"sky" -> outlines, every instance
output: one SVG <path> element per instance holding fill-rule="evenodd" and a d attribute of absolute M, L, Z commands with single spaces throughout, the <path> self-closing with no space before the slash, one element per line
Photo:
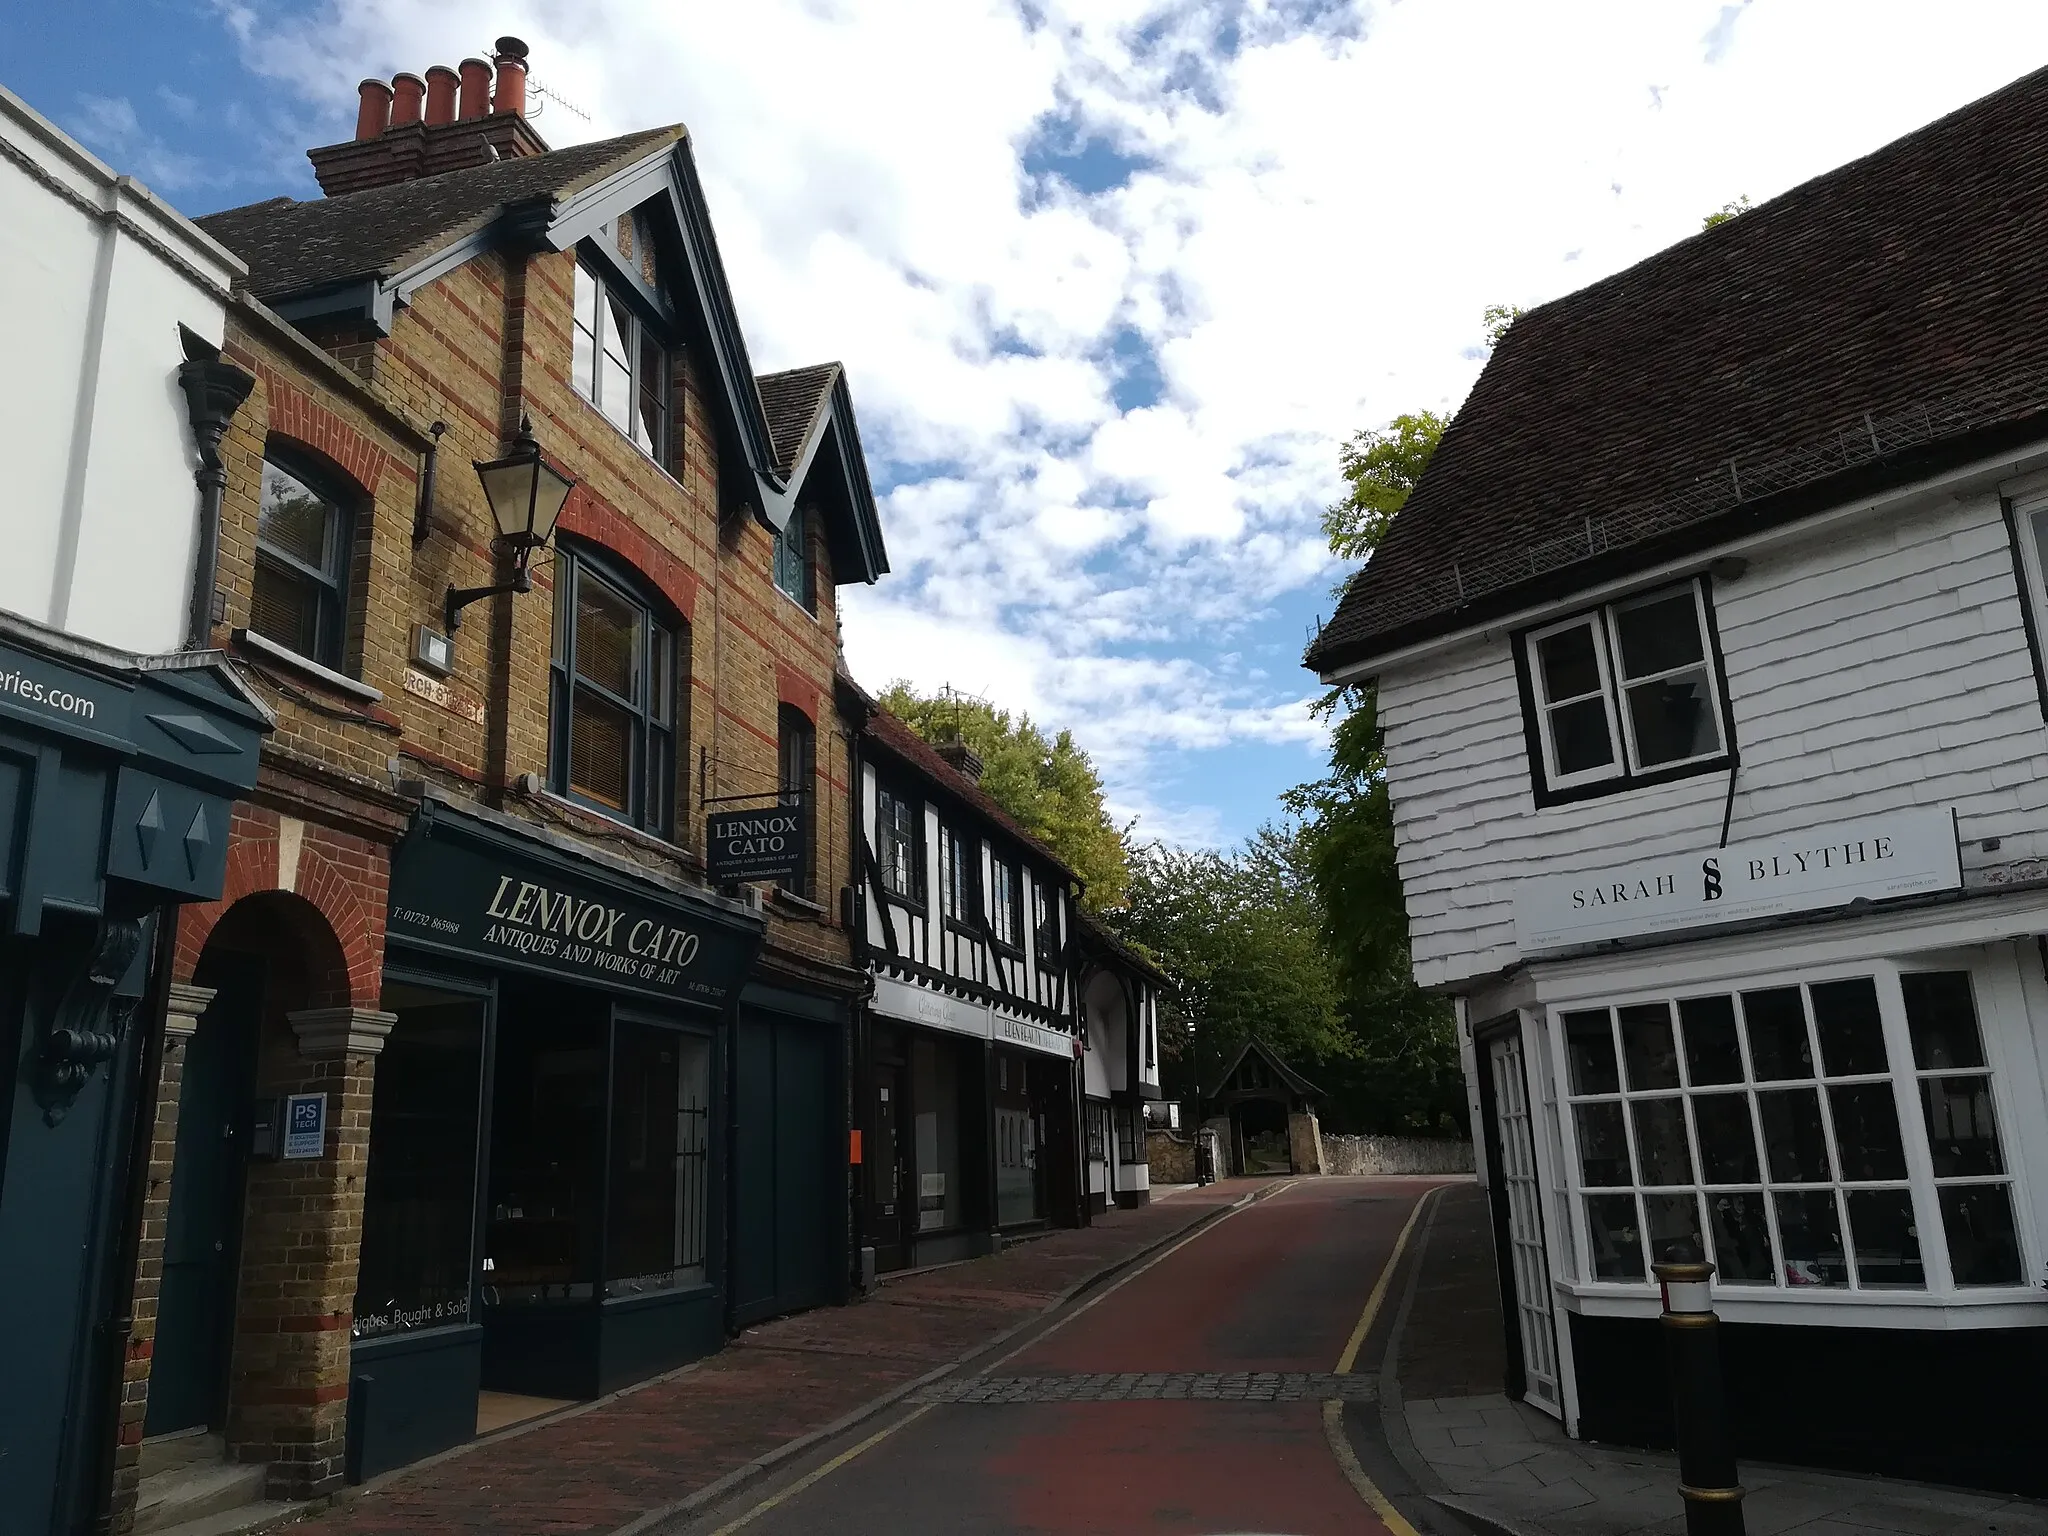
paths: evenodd
<path fill-rule="evenodd" d="M 119 168 L 193 215 L 276 195 L 317 196 L 303 151 L 352 133 L 358 79 L 484 54 L 500 33 L 528 40 L 540 130 L 556 147 L 659 123 L 687 123 L 756 369 L 840 359 L 847 368 L 894 569 L 878 586 L 842 589 L 847 659 L 864 683 L 951 686 L 1073 732 L 1102 769 L 1113 811 L 1146 835 L 1189 844 L 1230 844 L 1276 814 L 1279 792 L 1320 772 L 1326 740 L 1300 653 L 1345 573 L 1325 550 L 1318 514 L 1339 495 L 1338 445 L 1406 410 L 1455 410 L 1485 362 L 1483 310 L 1555 299 L 1699 230 L 1702 216 L 1741 196 L 1760 202 L 2048 63 L 2048 7 L 1991 0 L 1549 0 L 427 0 L 74 0 L 0 7 L 0 81 Z"/>

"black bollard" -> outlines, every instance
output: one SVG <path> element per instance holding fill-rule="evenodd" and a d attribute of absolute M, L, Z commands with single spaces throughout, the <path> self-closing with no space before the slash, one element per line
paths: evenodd
<path fill-rule="evenodd" d="M 1663 1323 L 1674 1410 L 1687 1536 L 1745 1536 L 1742 1499 L 1723 1393 L 1717 1317 L 1712 1308 L 1710 1281 L 1715 1269 L 1690 1242 L 1673 1243 L 1667 1262 L 1652 1265 L 1663 1291 Z"/>

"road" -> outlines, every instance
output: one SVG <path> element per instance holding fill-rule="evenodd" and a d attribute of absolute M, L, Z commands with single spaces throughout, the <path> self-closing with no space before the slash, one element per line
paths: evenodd
<path fill-rule="evenodd" d="M 1421 1180 L 1323 1179 L 1304 1180 L 1230 1214 L 1107 1289 L 1075 1304 L 1019 1347 L 925 1393 L 886 1422 L 869 1421 L 770 1488 L 759 1488 L 690 1527 L 695 1536 L 1078 1536 L 1082 1533 L 1284 1533 L 1288 1536 L 1390 1536 L 1333 1449 L 1323 1421 L 1325 1401 L 1370 1399 L 1373 1378 L 1333 1374 L 1415 1204 L 1430 1186 Z"/>

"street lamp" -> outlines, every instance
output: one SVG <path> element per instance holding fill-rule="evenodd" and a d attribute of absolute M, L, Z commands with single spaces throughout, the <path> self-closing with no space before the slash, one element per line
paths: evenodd
<path fill-rule="evenodd" d="M 467 589 L 447 588 L 444 613 L 447 631 L 452 635 L 458 628 L 460 609 L 484 598 L 507 593 L 523 593 L 531 591 L 527 565 L 533 551 L 546 544 L 575 482 L 548 463 L 532 434 L 530 417 L 522 418 L 519 434 L 506 458 L 474 463 L 498 530 L 498 542 L 510 550 L 514 564 L 509 583 Z"/>

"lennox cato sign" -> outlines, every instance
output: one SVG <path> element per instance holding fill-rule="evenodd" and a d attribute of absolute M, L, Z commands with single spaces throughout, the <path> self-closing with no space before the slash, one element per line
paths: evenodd
<path fill-rule="evenodd" d="M 1516 948 L 1524 955 L 1649 934 L 1709 926 L 1958 889 L 1962 884 L 1954 811 L 1943 807 L 1920 809 L 1818 828 L 1793 837 L 1739 844 L 1563 876 L 1530 878 L 1515 887 Z"/>
<path fill-rule="evenodd" d="M 805 814 L 801 806 L 776 806 L 770 809 L 711 813 L 707 818 L 707 874 L 714 884 L 735 884 L 760 881 L 776 881 L 796 887 L 808 865 Z"/>

